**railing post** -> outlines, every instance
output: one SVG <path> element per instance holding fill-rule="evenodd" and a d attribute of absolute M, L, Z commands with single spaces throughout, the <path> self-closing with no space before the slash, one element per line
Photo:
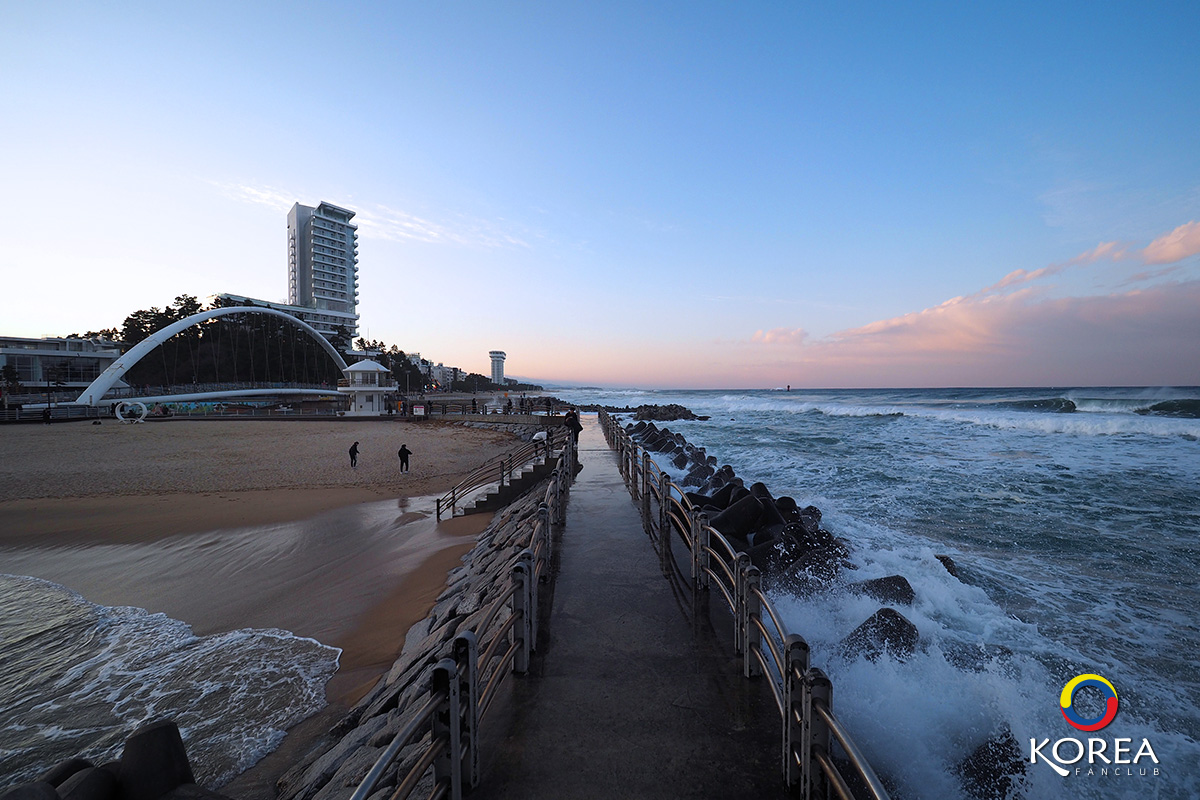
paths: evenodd
<path fill-rule="evenodd" d="M 651 471 L 650 467 L 651 461 L 649 454 L 644 452 L 643 454 L 641 474 L 641 509 L 644 529 L 645 527 L 649 533 L 651 525 L 650 508 L 651 484 L 650 479 Z"/>
<path fill-rule="evenodd" d="M 533 613 L 530 600 L 530 590 L 531 578 L 527 560 L 524 551 L 511 569 L 511 577 L 518 585 L 518 589 L 513 598 L 513 614 L 519 617 L 513 631 L 514 635 L 522 640 L 515 653 L 513 671 L 519 674 L 527 673 L 529 667 L 532 635 L 531 626 L 531 617 Z"/>
<path fill-rule="evenodd" d="M 785 671 L 783 678 L 784 707 L 782 736 L 783 740 L 783 765 L 785 784 L 789 789 L 803 787 L 803 770 L 796 756 L 806 761 L 808 755 L 802 750 L 803 744 L 802 734 L 804 710 L 803 685 L 804 677 L 808 669 L 809 645 L 799 634 L 789 634 L 783 642 L 783 660 Z"/>
<path fill-rule="evenodd" d="M 431 742 L 444 737 L 448 740 L 448 748 L 433 762 L 435 783 L 449 782 L 449 796 L 454 800 L 461 800 L 462 795 L 461 776 L 462 753 L 461 744 L 461 724 L 460 691 L 456 664 L 451 658 L 444 658 L 435 666 L 432 677 L 432 690 L 436 693 L 445 695 L 446 701 L 434 715 L 432 722 Z"/>
<path fill-rule="evenodd" d="M 479 784 L 480 761 L 478 731 L 479 715 L 478 643 L 475 632 L 466 631 L 456 636 L 453 643 L 453 657 L 458 667 L 460 702 L 464 707 L 463 721 L 460 736 L 463 748 L 462 771 L 462 779 L 468 789 L 475 787 Z"/>
<path fill-rule="evenodd" d="M 733 593 L 736 607 L 732 610 L 736 621 L 734 627 L 734 654 L 745 655 L 745 611 L 746 589 L 745 585 L 746 571 L 750 564 L 748 555 L 738 552 L 730 566 L 734 579 Z"/>
<path fill-rule="evenodd" d="M 831 735 L 827 725 L 814 710 L 813 705 L 815 701 L 821 701 L 832 710 L 832 683 L 819 667 L 808 669 L 804 679 L 804 716 L 802 758 L 805 797 L 811 800 L 829 797 L 829 784 L 813 754 L 819 750 L 828 754 Z"/>
<path fill-rule="evenodd" d="M 661 566 L 664 575 L 671 576 L 672 552 L 673 526 L 670 520 L 670 477 L 664 473 L 660 475 L 659 537 L 660 541 Z"/>
<path fill-rule="evenodd" d="M 709 586 L 709 578 L 707 572 L 709 565 L 709 550 L 708 517 L 706 513 L 697 511 L 692 511 L 691 519 L 692 579 L 694 590 L 707 590 Z"/>
<path fill-rule="evenodd" d="M 548 564 L 550 558 L 550 546 L 552 538 L 550 533 L 551 515 L 551 509 L 545 502 L 541 502 L 538 508 L 538 515 L 541 533 L 544 545 L 543 552 Z M 557 491 L 552 498 L 557 506 Z M 557 476 L 555 475 L 551 479 L 557 484 Z M 532 546 L 537 543 L 531 543 Z"/>
<path fill-rule="evenodd" d="M 739 552 L 739 567 L 738 574 L 742 576 L 741 585 L 741 620 L 743 647 L 743 673 L 746 678 L 755 677 L 762 674 L 761 666 L 752 651 L 762 646 L 760 630 L 754 621 L 761 616 L 761 604 L 756 590 L 760 587 L 761 581 L 760 569 L 749 564 L 748 556 Z"/>

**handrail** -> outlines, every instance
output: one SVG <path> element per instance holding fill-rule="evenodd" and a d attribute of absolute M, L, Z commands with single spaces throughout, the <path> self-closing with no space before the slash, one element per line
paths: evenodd
<path fill-rule="evenodd" d="M 486 463 L 477 468 L 457 483 L 436 501 L 436 516 L 438 520 L 447 509 L 452 517 L 458 501 L 485 486 L 496 483 L 502 488 L 506 479 L 511 483 L 513 474 L 541 458 L 547 463 L 556 447 L 562 444 L 562 439 L 566 438 L 565 433 L 553 428 L 548 428 L 546 442 L 530 442 L 511 452 Z"/>
<path fill-rule="evenodd" d="M 828 727 L 843 749 L 851 762 L 857 769 L 861 778 L 867 782 L 869 788 L 878 796 L 886 796 L 886 791 L 881 783 L 869 766 L 866 759 L 826 702 L 820 699 L 814 699 L 812 706 L 814 711 Z"/>
<path fill-rule="evenodd" d="M 665 497 L 650 476 L 664 473 L 643 449 L 643 458 L 635 458 L 640 447 L 604 410 L 598 414 L 607 441 L 618 453 L 618 463 L 634 497 L 642 490 L 637 487 L 651 486 L 660 506 L 658 537 L 665 542 L 671 531 L 661 529 L 665 525 L 675 529 L 693 553 L 693 593 L 704 592 L 715 582 L 735 619 L 735 651 L 743 653 L 744 676 L 765 675 L 784 724 L 783 772 L 788 786 L 800 789 L 806 797 L 824 796 L 828 788 L 846 800 L 855 800 L 839 768 L 827 751 L 827 741 L 834 738 L 846 753 L 851 767 L 875 800 L 888 800 L 888 793 L 831 708 L 832 685 L 819 669 L 807 667 L 808 645 L 784 625 L 772 603 L 760 589 L 757 569 L 749 565 L 749 555 L 736 549 L 721 532 L 711 527 L 679 486 L 668 478 L 664 481 Z M 654 533 L 653 514 L 643 514 L 648 531 Z M 766 629 L 763 611 L 774 627 L 774 633 Z"/>
<path fill-rule="evenodd" d="M 422 704 L 407 725 L 390 743 L 355 790 L 350 800 L 365 800 L 372 795 L 402 750 L 425 734 L 430 740 L 407 773 L 394 777 L 398 784 L 390 800 L 405 800 L 432 765 L 435 781 L 432 796 L 461 800 L 464 791 L 479 783 L 479 725 L 497 696 L 499 687 L 507 676 L 528 671 L 530 654 L 536 647 L 538 617 L 538 577 L 550 565 L 551 525 L 565 523 L 565 503 L 575 457 L 573 440 L 568 435 L 560 442 L 564 467 L 555 470 L 548 481 L 537 513 L 520 520 L 515 539 L 525 547 L 513 558 L 495 568 L 507 570 L 508 582 L 473 627 L 458 632 L 449 643 L 451 654 L 436 664 Z M 508 607 L 511 615 L 496 626 L 500 611 Z"/>

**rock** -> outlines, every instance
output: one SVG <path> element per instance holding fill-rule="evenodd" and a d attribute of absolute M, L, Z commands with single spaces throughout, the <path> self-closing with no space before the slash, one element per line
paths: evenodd
<path fill-rule="evenodd" d="M 184 784 L 194 784 L 195 780 L 178 727 L 173 721 L 162 720 L 139 727 L 126 741 L 120 760 L 119 778 L 122 800 L 157 800 L 163 795 Z"/>
<path fill-rule="evenodd" d="M 39 777 L 38 781 L 45 782 L 57 787 L 70 777 L 80 771 L 95 766 L 92 762 L 79 758 L 75 758 L 61 762 L 48 770 Z"/>
<path fill-rule="evenodd" d="M 847 589 L 853 592 L 871 597 L 881 602 L 892 602 L 911 606 L 915 599 L 915 593 L 909 581 L 901 575 L 894 575 L 880 578 L 871 579 L 853 583 L 847 585 Z"/>
<path fill-rule="evenodd" d="M 54 786 L 44 781 L 38 781 L 15 786 L 0 796 L 0 800 L 61 800 Z"/>
<path fill-rule="evenodd" d="M 75 773 L 58 787 L 58 795 L 65 800 L 109 800 L 117 795 L 119 785 L 117 777 L 114 773 L 106 769 L 95 767 L 88 767 Z"/>
<path fill-rule="evenodd" d="M 745 540 L 758 526 L 762 513 L 762 504 L 760 500 L 752 495 L 748 494 L 740 500 L 734 503 L 709 521 L 710 526 L 719 531 L 727 537 L 733 537 Z"/>
<path fill-rule="evenodd" d="M 708 416 L 698 416 L 688 409 L 678 404 L 656 405 L 640 405 L 634 412 L 634 419 L 639 420 L 669 421 L 678 420 L 708 420 Z"/>
<path fill-rule="evenodd" d="M 1010 649 L 1001 645 L 987 644 L 970 644 L 946 640 L 941 642 L 941 650 L 946 661 L 956 667 L 965 671 L 980 672 L 985 671 L 992 662 L 1008 662 L 1013 655 Z"/>
<path fill-rule="evenodd" d="M 886 651 L 901 660 L 914 653 L 919 637 L 919 633 L 915 625 L 900 613 L 890 608 L 881 608 L 842 640 L 841 649 L 845 657 L 852 658 L 861 655 L 872 661 L 876 660 Z"/>
<path fill-rule="evenodd" d="M 682 486 L 701 486 L 713 473 L 712 468 L 707 465 L 699 465 L 694 467 L 682 481 Z"/>
<path fill-rule="evenodd" d="M 951 557 L 947 555 L 936 555 L 935 557 L 940 561 L 949 573 L 954 577 L 961 579 L 958 573 L 957 566 Z"/>
<path fill-rule="evenodd" d="M 1011 730 L 1005 725 L 961 762 L 955 770 L 961 779 L 964 790 L 969 796 L 978 800 L 1017 800 L 1025 795 L 1022 791 L 1026 769 L 1021 748 Z"/>
<path fill-rule="evenodd" d="M 369 719 L 349 733 L 305 769 L 301 770 L 293 769 L 279 779 L 276 786 L 278 800 L 310 800 L 325 786 L 346 760 L 376 733 L 384 727 L 388 720 L 387 715 L 380 715 Z"/>

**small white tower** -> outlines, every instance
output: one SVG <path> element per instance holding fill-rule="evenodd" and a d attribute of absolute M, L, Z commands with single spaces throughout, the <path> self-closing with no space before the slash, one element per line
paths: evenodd
<path fill-rule="evenodd" d="M 494 350 L 489 353 L 491 361 L 491 379 L 494 384 L 504 386 L 504 362 L 506 358 L 506 354 L 504 351 Z"/>

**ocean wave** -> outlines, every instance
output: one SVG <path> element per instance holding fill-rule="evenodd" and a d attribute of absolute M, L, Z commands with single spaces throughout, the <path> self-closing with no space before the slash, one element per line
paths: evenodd
<path fill-rule="evenodd" d="M 13 781 L 29 780 L 56 761 L 78 756 L 101 762 L 118 756 L 125 738 L 144 722 L 161 717 L 172 717 L 181 728 L 198 782 L 211 787 L 220 786 L 276 747 L 287 728 L 325 706 L 324 686 L 337 667 L 339 650 L 282 630 L 245 629 L 197 637 L 186 623 L 136 608 L 98 606 L 60 585 L 34 578 L 0 575 L 0 640 L 21 642 L 17 668 L 5 670 L 0 715 L 0 748 Z"/>
<path fill-rule="evenodd" d="M 1200 419 L 1200 399 L 1182 399 L 1158 402 L 1144 409 L 1138 409 L 1136 413 L 1143 414 L 1196 419 Z"/>
<path fill-rule="evenodd" d="M 1003 402 L 998 404 L 999 407 L 1017 410 L 1053 413 L 1071 413 L 1077 411 L 1077 404 L 1070 399 L 1063 397 L 1044 398 Z"/>

